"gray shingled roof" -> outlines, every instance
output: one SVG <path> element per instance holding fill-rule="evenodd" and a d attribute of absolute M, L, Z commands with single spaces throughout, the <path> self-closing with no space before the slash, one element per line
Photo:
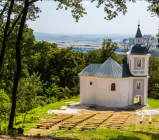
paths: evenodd
<path fill-rule="evenodd" d="M 142 36 L 139 26 L 138 27 L 137 32 L 135 37 L 138 38 L 142 38 Z"/>
<path fill-rule="evenodd" d="M 91 64 L 87 66 L 84 70 L 79 73 L 79 76 L 94 76 L 98 77 L 113 78 L 119 78 L 128 77 L 132 77 L 133 75 L 132 76 L 129 70 L 128 64 L 119 64 L 110 57 L 102 64 Z"/>
<path fill-rule="evenodd" d="M 146 48 L 147 47 L 140 44 L 136 44 L 130 47 L 132 47 L 130 50 L 130 55 L 145 55 L 149 54 L 148 49 Z"/>
<path fill-rule="evenodd" d="M 102 64 L 90 64 L 77 75 L 81 76 L 79 75 L 88 76 L 94 76 L 95 73 L 99 68 Z"/>

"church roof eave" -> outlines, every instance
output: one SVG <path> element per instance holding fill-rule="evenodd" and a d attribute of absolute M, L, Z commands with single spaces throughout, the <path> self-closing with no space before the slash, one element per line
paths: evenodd
<path fill-rule="evenodd" d="M 89 65 L 82 71 L 77 75 L 82 76 L 90 76 L 94 77 L 109 78 L 125 78 L 132 77 L 133 75 L 132 76 L 129 70 L 128 64 L 119 64 L 114 60 L 110 57 L 102 64 L 93 64 Z"/>

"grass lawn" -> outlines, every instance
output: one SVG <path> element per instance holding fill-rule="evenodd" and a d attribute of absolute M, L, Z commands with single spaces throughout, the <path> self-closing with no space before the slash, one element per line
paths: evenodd
<path fill-rule="evenodd" d="M 159 108 L 159 100 L 151 99 L 149 97 L 148 102 L 148 104 L 150 108 L 155 108 L 153 109 L 158 108 Z"/>
<path fill-rule="evenodd" d="M 98 139 L 103 140 L 158 140 L 159 138 L 159 134 L 154 134 L 146 132 L 139 132 L 141 131 L 137 132 L 131 131 L 118 130 L 114 130 L 101 128 L 102 129 L 92 130 L 87 130 L 83 132 L 78 130 L 74 130 L 59 132 L 56 134 L 56 137 L 70 137 L 79 139 L 84 140 L 93 140 L 91 139 L 96 140 Z"/>
<path fill-rule="evenodd" d="M 42 123 L 42 119 L 49 119 L 53 117 L 53 116 L 57 116 L 57 114 L 48 114 L 47 111 L 51 109 L 63 110 L 61 108 L 61 106 L 66 106 L 70 105 L 70 103 L 66 103 L 64 102 L 74 101 L 79 102 L 80 100 L 80 96 L 78 96 L 71 99 L 68 99 L 57 102 L 56 103 L 48 104 L 42 107 L 43 106 L 40 106 L 29 111 L 28 111 L 24 124 L 22 121 L 22 113 L 18 114 L 18 116 L 16 116 L 16 121 L 14 122 L 14 126 L 12 127 L 17 128 L 19 128 L 20 127 L 24 129 L 24 132 L 30 130 L 32 128 L 36 128 L 36 124 L 40 123 L 41 121 Z M 8 128 L 9 121 L 8 123 L 8 121 L 4 122 L 3 119 L 1 123 L 2 129 L 3 130 Z"/>
<path fill-rule="evenodd" d="M 45 130 L 39 129 L 38 128 L 38 132 L 36 128 L 36 124 L 43 121 L 42 119 L 47 119 L 51 118 L 57 114 L 54 114 L 48 115 L 47 112 L 50 109 L 60 109 L 63 105 L 67 106 L 71 103 L 65 103 L 71 101 L 75 101 L 79 102 L 80 100 L 79 96 L 75 97 L 76 98 L 61 101 L 43 106 L 43 107 L 40 106 L 28 112 L 25 123 L 22 122 L 22 114 L 18 114 L 20 115 L 16 117 L 16 123 L 14 123 L 14 128 L 22 127 L 24 130 L 24 132 L 30 134 L 28 135 L 33 135 L 33 131 L 34 131 L 42 135 L 50 134 L 56 132 L 54 131 L 58 131 L 58 133 L 54 136 L 59 137 L 69 137 L 86 140 L 96 139 L 105 140 L 159 140 L 159 115 L 152 116 L 152 124 L 149 124 L 149 120 L 148 122 L 149 117 L 147 116 L 144 117 L 144 120 L 142 124 L 139 123 L 141 118 L 141 116 L 135 115 L 132 114 L 127 120 L 122 129 L 120 130 L 115 130 L 107 129 L 106 127 L 106 123 L 101 124 L 99 128 L 96 130 L 91 131 L 93 130 L 82 131 L 78 128 L 76 128 L 76 127 L 71 130 L 67 131 L 68 130 L 59 130 L 57 126 L 55 129 L 48 130 L 50 131 L 44 133 Z M 159 100 L 148 99 L 148 103 L 150 108 L 159 108 Z M 8 127 L 8 122 L 9 121 L 5 122 L 2 121 L 2 129 Z"/>

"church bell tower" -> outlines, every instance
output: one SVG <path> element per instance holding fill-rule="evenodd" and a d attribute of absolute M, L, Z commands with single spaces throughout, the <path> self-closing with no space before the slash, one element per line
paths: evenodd
<path fill-rule="evenodd" d="M 135 38 L 135 44 L 142 44 L 142 35 L 140 29 L 140 25 L 138 23 L 138 27 Z"/>

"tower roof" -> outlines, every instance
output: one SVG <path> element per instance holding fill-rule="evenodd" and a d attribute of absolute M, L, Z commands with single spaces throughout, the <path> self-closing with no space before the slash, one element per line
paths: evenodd
<path fill-rule="evenodd" d="M 139 24 L 138 27 L 135 38 L 142 38 L 142 34 L 141 33 L 139 25 L 140 26 Z"/>
<path fill-rule="evenodd" d="M 134 44 L 136 45 L 132 45 L 129 51 L 129 54 L 132 55 L 145 55 L 149 54 L 148 49 L 147 50 L 146 46 L 139 44 Z"/>

